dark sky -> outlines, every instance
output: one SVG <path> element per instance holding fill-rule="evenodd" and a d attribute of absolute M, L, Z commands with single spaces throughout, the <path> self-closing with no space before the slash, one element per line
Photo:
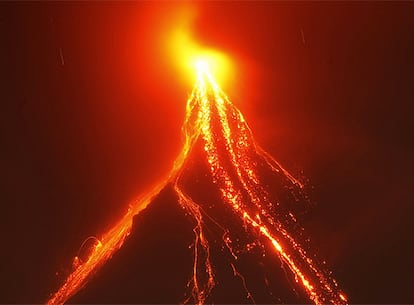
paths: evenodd
<path fill-rule="evenodd" d="M 293 172 L 304 174 L 313 186 L 312 198 L 318 203 L 303 216 L 303 222 L 321 256 L 325 258 L 352 303 L 413 303 L 412 280 L 414 248 L 412 217 L 414 212 L 413 177 L 414 25 L 414 3 L 345 3 L 214 2 L 195 5 L 200 13 L 193 26 L 200 41 L 223 51 L 233 57 L 236 67 L 231 84 L 224 90 L 245 115 L 259 143 Z M 158 40 L 163 30 L 174 26 L 168 17 L 179 4 L 137 2 L 21 3 L 1 2 L 0 7 L 0 36 L 1 102 L 0 106 L 2 235 L 0 303 L 42 303 L 57 283 L 56 272 L 66 272 L 72 258 L 86 237 L 101 234 L 126 210 L 128 203 L 167 172 L 180 148 L 180 129 L 191 84 L 185 83 Z"/>

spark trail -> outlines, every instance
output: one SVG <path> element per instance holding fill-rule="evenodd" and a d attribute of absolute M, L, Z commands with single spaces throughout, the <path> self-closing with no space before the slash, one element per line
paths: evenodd
<path fill-rule="evenodd" d="M 212 261 L 209 241 L 205 234 L 207 218 L 223 230 L 223 242 L 235 259 L 237 259 L 233 246 L 233 242 L 228 228 L 206 212 L 201 205 L 194 200 L 184 190 L 182 180 L 183 172 L 191 152 L 197 143 L 201 143 L 213 182 L 221 195 L 222 201 L 243 224 L 240 229 L 253 236 L 255 245 L 267 244 L 290 272 L 297 284 L 310 300 L 316 304 L 346 304 L 347 300 L 328 270 L 302 245 L 299 238 L 291 228 L 299 226 L 293 213 L 273 200 L 259 172 L 259 168 L 263 168 L 277 175 L 293 188 L 302 189 L 304 185 L 286 170 L 270 155 L 255 142 L 250 129 L 241 113 L 231 102 L 214 80 L 205 64 L 198 66 L 197 80 L 186 106 L 186 117 L 183 126 L 184 142 L 182 150 L 175 162 L 171 172 L 148 193 L 133 204 L 123 218 L 96 243 L 86 261 L 79 263 L 79 259 L 75 257 L 77 264 L 60 288 L 46 303 L 50 305 L 64 303 L 88 282 L 90 278 L 122 245 L 125 239 L 130 233 L 134 216 L 142 211 L 157 195 L 165 186 L 172 184 L 180 204 L 195 221 L 193 253 L 194 257 L 192 276 L 188 284 L 192 288 L 190 296 L 183 302 L 205 304 L 215 284 L 214 265 Z M 253 295 L 248 291 L 245 279 L 236 269 L 235 265 L 231 263 L 234 275 L 241 278 L 249 300 L 254 303 Z M 241 247 L 248 248 L 247 244 L 239 241 Z"/>

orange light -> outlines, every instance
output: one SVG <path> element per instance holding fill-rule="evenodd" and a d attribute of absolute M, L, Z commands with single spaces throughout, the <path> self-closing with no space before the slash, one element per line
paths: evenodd
<path fill-rule="evenodd" d="M 172 32 L 169 43 L 172 59 L 176 63 L 176 67 L 183 72 L 187 81 L 192 83 L 194 80 L 194 76 L 201 71 L 211 73 L 218 83 L 225 86 L 226 82 L 229 80 L 229 76 L 233 73 L 233 66 L 229 57 L 223 53 L 211 48 L 204 47 L 194 41 L 191 34 L 187 29 L 179 28 Z"/>

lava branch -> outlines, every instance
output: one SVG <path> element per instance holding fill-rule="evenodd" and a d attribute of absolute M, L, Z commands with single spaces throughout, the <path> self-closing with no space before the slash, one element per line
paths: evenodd
<path fill-rule="evenodd" d="M 346 303 L 346 299 L 338 288 L 335 280 L 329 277 L 325 271 L 309 257 L 301 246 L 288 232 L 286 225 L 273 217 L 271 211 L 275 209 L 274 204 L 268 199 L 268 195 L 260 182 L 254 160 L 251 156 L 261 156 L 271 170 L 280 172 L 293 183 L 302 188 L 302 184 L 284 169 L 262 149 L 257 150 L 251 131 L 240 112 L 220 89 L 208 72 L 204 72 L 203 77 L 199 77 L 201 97 L 200 102 L 202 111 L 208 119 L 203 121 L 202 134 L 205 144 L 205 150 L 210 167 L 210 171 L 215 182 L 221 191 L 222 197 L 245 222 L 252 229 L 258 229 L 260 235 L 269 240 L 282 261 L 286 263 L 293 274 L 297 282 L 301 284 L 309 298 L 316 304 L 323 304 L 327 302 L 338 304 Z M 227 156 L 219 152 L 223 141 Z M 296 223 L 296 218 L 289 212 L 291 222 Z M 214 97 L 210 100 L 206 87 L 210 90 Z M 213 112 L 217 118 L 212 122 Z M 224 159 L 226 159 L 230 165 L 226 164 Z M 306 269 L 300 266 L 306 264 Z M 216 127 L 215 122 L 219 122 Z"/>
<path fill-rule="evenodd" d="M 158 183 L 144 196 L 131 205 L 126 215 L 98 240 L 87 259 L 82 262 L 76 261 L 73 272 L 68 276 L 58 291 L 51 296 L 47 304 L 63 304 L 88 282 L 91 276 L 122 246 L 125 239 L 130 233 L 134 216 L 138 214 L 149 205 L 164 187 L 172 183 L 180 204 L 195 221 L 193 252 L 193 274 L 188 284 L 193 287 L 191 295 L 185 302 L 206 303 L 211 292 L 215 285 L 214 272 L 209 242 L 205 234 L 205 217 L 209 218 L 224 231 L 223 241 L 233 258 L 238 259 L 232 247 L 227 228 L 215 220 L 203 211 L 202 207 L 183 191 L 180 185 L 180 179 L 189 156 L 196 142 L 203 141 L 205 155 L 214 184 L 219 190 L 224 204 L 229 205 L 234 214 L 244 223 L 244 229 L 256 237 L 255 243 L 262 244 L 263 240 L 269 243 L 282 262 L 286 264 L 300 287 L 315 304 L 331 303 L 336 304 L 347 304 L 347 299 L 327 270 L 312 257 L 305 250 L 290 231 L 290 226 L 298 226 L 297 221 L 292 212 L 281 210 L 277 202 L 272 202 L 268 192 L 261 181 L 257 166 L 258 160 L 262 161 L 269 170 L 280 175 L 293 186 L 303 189 L 304 185 L 279 164 L 276 160 L 255 142 L 251 131 L 242 114 L 231 102 L 215 82 L 208 70 L 204 67 L 198 71 L 196 84 L 186 104 L 186 115 L 182 130 L 184 138 L 183 148 L 175 161 L 172 169 L 166 177 Z M 250 300 L 254 303 L 253 295 L 247 290 L 246 280 L 236 269 L 234 264 L 230 263 L 235 276 L 240 277 Z"/>
<path fill-rule="evenodd" d="M 204 229 L 203 217 L 200 206 L 181 190 L 177 181 L 174 186 L 175 191 L 178 195 L 180 205 L 196 220 L 196 225 L 194 229 L 195 239 L 193 246 L 194 257 L 193 264 L 193 275 L 191 280 L 189 281 L 188 286 L 192 285 L 192 296 L 183 302 L 184 304 L 190 302 L 191 297 L 195 302 L 197 304 L 204 304 L 215 284 L 213 268 L 210 257 L 210 247 L 204 233 Z M 206 280 L 199 280 L 203 276 L 207 276 Z M 199 271 L 200 265 L 203 265 L 202 271 Z M 200 259 L 201 256 L 205 256 L 203 260 Z"/>

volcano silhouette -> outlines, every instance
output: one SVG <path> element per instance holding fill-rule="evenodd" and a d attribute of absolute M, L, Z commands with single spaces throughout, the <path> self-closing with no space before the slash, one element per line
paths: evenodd
<path fill-rule="evenodd" d="M 49 303 L 152 303 L 300 303 L 312 301 L 316 304 L 334 303 L 341 304 L 346 303 L 346 298 L 329 272 L 312 251 L 307 238 L 295 215 L 306 200 L 303 183 L 294 177 L 275 160 L 256 144 L 250 130 L 241 113 L 221 90 L 207 71 L 200 71 L 193 91 L 187 103 L 186 117 L 183 127 L 184 142 L 182 151 L 168 177 L 156 186 L 154 190 L 137 202 L 137 206 L 93 247 L 90 256 L 76 261 L 75 269 Z"/>

